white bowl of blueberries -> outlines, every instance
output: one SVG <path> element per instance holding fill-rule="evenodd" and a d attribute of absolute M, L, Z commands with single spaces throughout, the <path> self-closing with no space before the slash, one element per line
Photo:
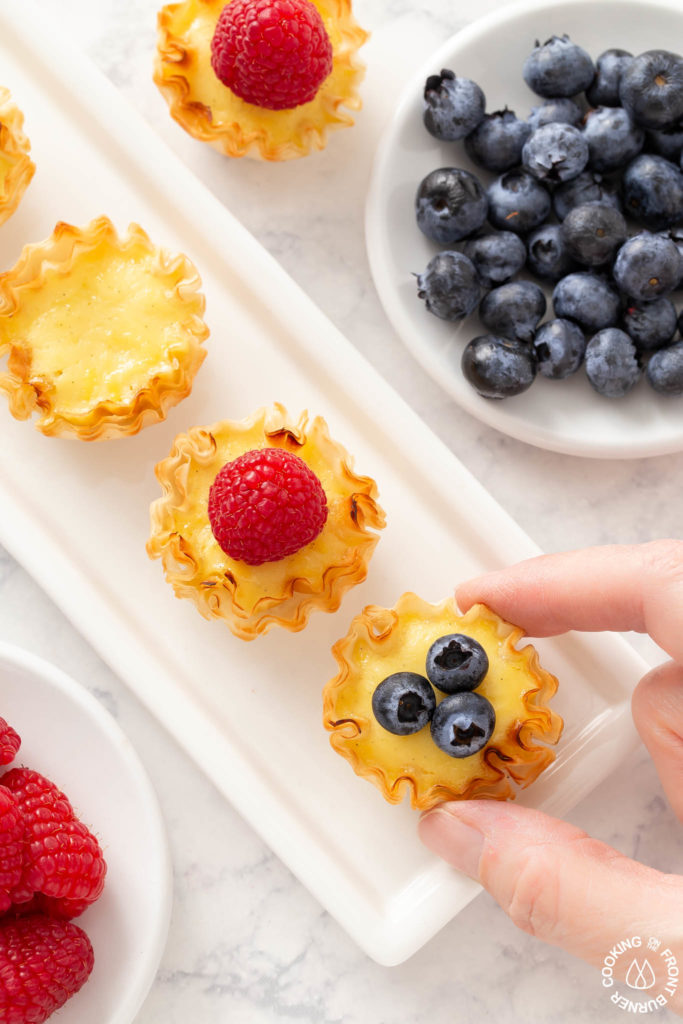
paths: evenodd
<path fill-rule="evenodd" d="M 599 0 L 579 3 L 522 6 L 487 17 L 449 40 L 411 83 L 379 148 L 368 200 L 367 237 L 372 273 L 390 319 L 418 359 L 466 408 L 505 432 L 548 448 L 584 455 L 621 456 L 656 454 L 683 448 L 683 57 L 665 46 L 683 27 L 683 12 L 674 6 Z"/>

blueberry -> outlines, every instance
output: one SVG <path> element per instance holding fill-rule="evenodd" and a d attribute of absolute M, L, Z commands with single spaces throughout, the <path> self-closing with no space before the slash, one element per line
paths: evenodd
<path fill-rule="evenodd" d="M 572 320 L 578 323 L 588 332 L 594 332 L 618 323 L 621 306 L 620 295 L 605 277 L 589 272 L 577 272 L 565 276 L 555 287 L 553 294 L 553 304 L 555 316 Z"/>
<path fill-rule="evenodd" d="M 522 234 L 540 225 L 548 216 L 551 206 L 551 198 L 545 187 L 531 175 L 522 170 L 518 169 L 506 173 L 493 181 L 487 191 L 489 206 L 489 220 L 494 227 Z"/>
<path fill-rule="evenodd" d="M 484 235 L 468 240 L 464 247 L 464 254 L 471 260 L 484 287 L 494 287 L 507 281 L 523 267 L 526 259 L 526 250 L 523 242 L 514 232 L 504 231 Z"/>
<path fill-rule="evenodd" d="M 493 289 L 482 299 L 479 309 L 479 318 L 492 334 L 525 342 L 532 342 L 537 327 L 546 310 L 546 299 L 539 286 L 530 281 L 517 281 L 507 283 Z"/>
<path fill-rule="evenodd" d="M 677 396 L 683 394 L 683 342 L 679 341 L 654 353 L 647 364 L 646 377 L 651 386 L 659 393 L 671 396 Z"/>
<path fill-rule="evenodd" d="M 677 54 L 664 50 L 652 50 L 635 57 L 623 71 L 619 88 L 620 102 L 629 112 L 637 123 L 647 128 L 660 128 L 683 120 L 683 59 Z"/>
<path fill-rule="evenodd" d="M 555 190 L 553 196 L 553 208 L 559 220 L 563 220 L 571 209 L 576 206 L 591 202 L 606 203 L 621 211 L 621 201 L 614 187 L 604 182 L 601 175 L 588 171 L 584 171 L 575 178 L 558 186 Z"/>
<path fill-rule="evenodd" d="M 461 168 L 440 168 L 429 173 L 419 185 L 415 201 L 418 226 L 428 238 L 442 245 L 449 245 L 464 238 L 478 230 L 486 220 L 488 205 L 486 194 L 476 176 Z"/>
<path fill-rule="evenodd" d="M 523 69 L 524 82 L 538 95 L 549 98 L 562 97 L 570 97 L 587 89 L 593 80 L 595 70 L 592 60 L 586 51 L 572 42 L 566 34 L 561 37 L 554 36 L 541 45 L 537 42 L 536 47 L 524 62 Z"/>
<path fill-rule="evenodd" d="M 541 105 L 532 108 L 527 121 L 532 131 L 549 123 L 565 123 L 578 126 L 583 117 L 582 112 L 578 105 L 571 99 L 562 97 L 547 100 Z"/>
<path fill-rule="evenodd" d="M 627 240 L 618 251 L 613 268 L 614 281 L 630 297 L 638 301 L 651 301 L 673 290 L 677 285 L 681 276 L 681 257 L 674 242 L 664 236 L 643 232 Z"/>
<path fill-rule="evenodd" d="M 525 121 L 518 119 L 512 111 L 506 109 L 486 115 L 471 134 L 465 140 L 465 149 L 472 160 L 484 168 L 497 173 L 510 169 L 520 163 L 523 145 L 531 133 L 531 129 Z"/>
<path fill-rule="evenodd" d="M 570 255 L 579 262 L 587 266 L 596 267 L 611 261 L 617 251 L 627 238 L 627 229 L 626 222 L 622 214 L 611 206 L 597 203 L 591 203 L 578 206 L 569 211 L 561 225 L 561 236 Z"/>
<path fill-rule="evenodd" d="M 527 266 L 538 277 L 545 280 L 555 282 L 578 268 L 568 250 L 561 233 L 561 225 L 555 224 L 545 224 L 531 233 L 527 239 Z"/>
<path fill-rule="evenodd" d="M 451 141 L 462 139 L 477 126 L 484 116 L 486 103 L 484 93 L 476 83 L 466 78 L 458 77 L 451 70 L 443 69 L 440 75 L 432 75 L 427 78 L 424 91 L 424 104 L 423 119 L 428 132 L 440 140 Z"/>
<path fill-rule="evenodd" d="M 586 340 L 580 327 L 568 319 L 556 318 L 541 325 L 533 341 L 537 357 L 538 372 L 549 379 L 564 379 L 577 371 L 583 362 L 586 346 Z"/>
<path fill-rule="evenodd" d="M 596 391 L 606 397 L 613 398 L 623 397 L 638 381 L 642 373 L 633 340 L 623 331 L 613 326 L 600 331 L 591 338 L 586 346 L 585 359 L 586 373 L 591 384 Z"/>
<path fill-rule="evenodd" d="M 646 129 L 646 149 L 659 155 L 677 165 L 679 164 L 683 151 L 683 124 L 678 124 L 660 129 Z"/>
<path fill-rule="evenodd" d="M 479 694 L 471 692 L 461 692 L 445 697 L 436 708 L 431 723 L 431 735 L 436 745 L 445 753 L 452 757 L 461 758 L 471 756 L 487 745 L 495 726 L 495 713 L 492 705 L 486 698 Z"/>
<path fill-rule="evenodd" d="M 670 228 L 683 218 L 683 176 L 677 166 L 660 156 L 642 153 L 627 165 L 622 178 L 622 187 L 624 211 L 653 231 Z"/>
<path fill-rule="evenodd" d="M 517 340 L 487 335 L 473 338 L 465 348 L 462 358 L 462 368 L 464 376 L 483 398 L 500 399 L 520 394 L 531 386 L 536 374 L 535 357 L 528 345 Z"/>
<path fill-rule="evenodd" d="M 581 131 L 572 125 L 552 122 L 535 130 L 524 145 L 522 152 L 523 167 L 539 180 L 554 183 L 566 181 L 578 176 L 587 164 L 589 152 L 587 142 Z"/>
<path fill-rule="evenodd" d="M 426 672 L 431 683 L 443 692 L 451 694 L 457 692 L 474 690 L 483 680 L 489 668 L 489 661 L 486 652 L 479 642 L 467 635 L 455 633 L 440 637 L 432 644 L 428 652 L 426 662 Z"/>
<path fill-rule="evenodd" d="M 670 343 L 674 336 L 677 324 L 676 310 L 672 302 L 665 297 L 657 300 L 628 306 L 624 313 L 622 325 L 624 330 L 628 333 L 640 351 L 653 351 Z"/>
<path fill-rule="evenodd" d="M 605 50 L 597 59 L 595 76 L 589 87 L 585 90 L 587 100 L 593 107 L 602 106 L 620 106 L 619 87 L 623 72 L 633 59 L 633 55 L 627 51 L 616 48 Z"/>
<path fill-rule="evenodd" d="M 667 231 L 660 233 L 665 237 L 673 241 L 677 248 L 681 257 L 681 273 L 683 278 L 683 226 L 675 226 Z M 679 279 L 679 285 L 676 287 L 680 287 L 681 282 Z"/>
<path fill-rule="evenodd" d="M 436 704 L 436 698 L 432 687 L 427 678 L 419 674 L 411 672 L 397 672 L 386 677 L 374 690 L 372 698 L 372 708 L 376 719 L 383 728 L 396 735 L 409 735 L 417 732 L 425 726 L 432 717 Z"/>
<path fill-rule="evenodd" d="M 583 136 L 588 145 L 589 153 L 588 167 L 599 173 L 609 173 L 622 167 L 637 155 L 643 147 L 645 136 L 644 130 L 635 124 L 630 115 L 624 108 L 602 106 L 588 112 L 585 119 Z"/>
<path fill-rule="evenodd" d="M 418 297 L 425 300 L 425 305 L 427 310 L 442 319 L 456 321 L 463 319 L 475 309 L 480 298 L 481 290 L 477 273 L 472 261 L 465 255 L 459 252 L 445 251 L 439 253 L 431 259 L 423 273 L 417 276 Z"/>

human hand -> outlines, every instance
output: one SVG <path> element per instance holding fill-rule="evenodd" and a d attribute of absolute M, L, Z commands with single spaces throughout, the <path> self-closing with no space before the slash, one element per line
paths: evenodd
<path fill-rule="evenodd" d="M 447 802 L 423 814 L 419 824 L 419 836 L 430 849 L 483 885 L 520 928 L 599 967 L 615 943 L 633 935 L 656 936 L 683 966 L 683 877 L 663 873 L 637 863 L 574 826 L 531 809 L 491 800 Z M 638 546 L 608 546 L 535 558 L 462 584 L 455 593 L 462 612 L 480 601 L 536 638 L 573 630 L 607 630 L 647 632 L 672 659 L 645 675 L 633 693 L 632 710 L 636 727 L 655 764 L 666 795 L 678 818 L 683 821 L 683 541 L 658 541 Z M 683 987 L 668 996 L 668 1007 L 683 1015 Z M 635 999 L 646 999 L 649 993 L 624 990 Z"/>

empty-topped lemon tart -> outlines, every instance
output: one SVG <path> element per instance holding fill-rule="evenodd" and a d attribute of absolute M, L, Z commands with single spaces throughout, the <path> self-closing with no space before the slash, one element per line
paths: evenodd
<path fill-rule="evenodd" d="M 517 788 L 529 785 L 555 758 L 548 744 L 556 744 L 562 731 L 563 720 L 545 705 L 557 690 L 557 679 L 540 666 L 537 653 L 531 645 L 516 648 L 524 631 L 506 622 L 484 605 L 476 605 L 460 616 L 452 599 L 433 605 L 408 592 L 390 609 L 368 606 L 353 621 L 347 635 L 332 647 L 340 672 L 325 686 L 323 720 L 334 749 L 348 760 L 356 773 L 374 783 L 389 802 L 398 804 L 408 792 L 413 808 L 426 809 L 445 800 L 479 797 L 512 798 Z"/>
<path fill-rule="evenodd" d="M 35 165 L 30 156 L 30 142 L 23 129 L 24 123 L 23 114 L 12 100 L 10 92 L 6 87 L 0 86 L 0 224 L 4 223 L 16 209 L 35 172 Z"/>
<path fill-rule="evenodd" d="M 81 229 L 60 221 L 47 241 L 26 246 L 14 268 L 0 276 L 0 355 L 8 355 L 7 372 L 0 374 L 0 389 L 8 394 L 11 413 L 20 420 L 38 412 L 36 427 L 45 434 L 94 441 L 134 435 L 144 426 L 164 419 L 168 409 L 188 395 L 205 354 L 202 344 L 209 332 L 202 318 L 205 304 L 198 272 L 185 254 L 172 254 L 154 245 L 140 226 L 132 223 L 120 238 L 108 217 L 97 218 Z"/>
<path fill-rule="evenodd" d="M 354 473 L 350 456 L 331 436 L 321 416 L 310 420 L 306 411 L 294 420 L 278 402 L 241 421 L 226 420 L 209 427 L 196 427 L 177 437 L 170 455 L 155 467 L 164 494 L 151 505 L 151 536 L 146 549 L 151 558 L 159 557 L 177 596 L 191 599 L 205 618 L 224 620 L 236 636 L 249 641 L 277 624 L 293 632 L 304 628 L 313 610 L 335 611 L 347 589 L 365 580 L 369 560 L 385 522 L 374 480 Z"/>
<path fill-rule="evenodd" d="M 158 44 L 153 78 L 167 101 L 173 118 L 195 138 L 209 143 L 229 157 L 253 156 L 274 162 L 301 157 L 326 145 L 329 130 L 354 124 L 347 110 L 359 110 L 361 103 L 357 89 L 365 71 L 355 55 L 368 36 L 352 17 L 351 0 L 228 0 L 183 0 L 163 7 L 158 16 Z"/>

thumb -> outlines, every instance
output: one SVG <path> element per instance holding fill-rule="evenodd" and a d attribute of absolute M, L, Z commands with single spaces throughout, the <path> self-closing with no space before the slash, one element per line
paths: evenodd
<path fill-rule="evenodd" d="M 601 965 L 615 943 L 632 936 L 656 937 L 674 953 L 680 966 L 683 962 L 683 881 L 676 876 L 666 875 L 633 861 L 574 826 L 528 808 L 484 800 L 445 803 L 423 814 L 419 824 L 420 839 L 434 852 L 481 883 L 518 927 L 595 965 Z M 683 1008 L 683 1001 L 679 995 L 679 1013 Z"/>

